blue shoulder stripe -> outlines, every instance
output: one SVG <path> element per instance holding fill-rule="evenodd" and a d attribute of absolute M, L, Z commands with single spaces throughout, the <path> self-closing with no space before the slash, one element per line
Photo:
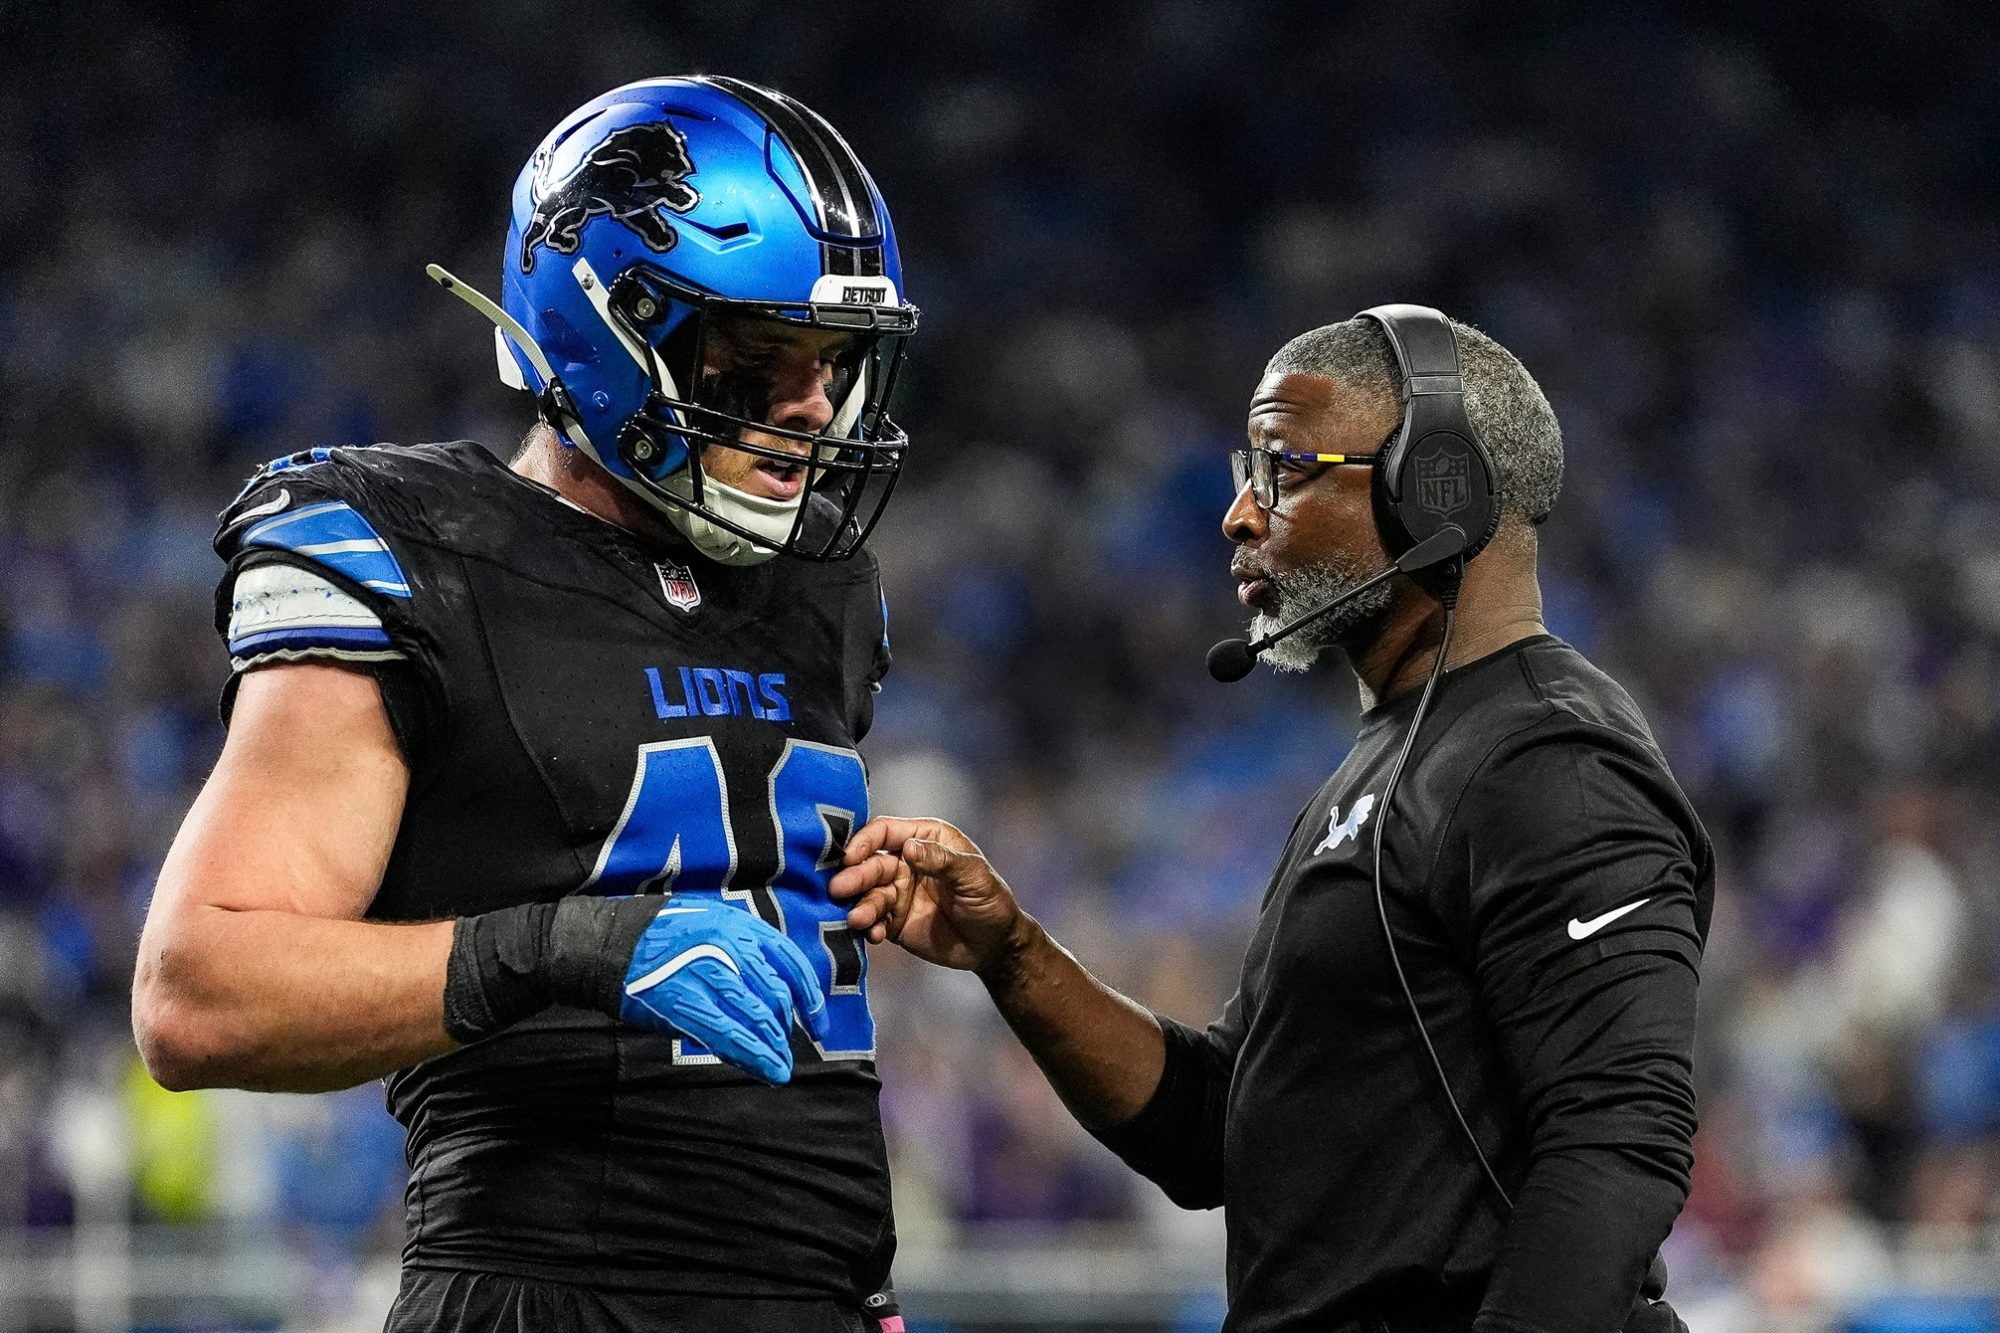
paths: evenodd
<path fill-rule="evenodd" d="M 409 598 L 411 594 L 406 577 L 393 553 L 363 516 L 342 500 L 318 503 L 259 522 L 243 533 L 242 546 L 284 550 L 313 560 L 370 589 L 391 596 Z"/>
<path fill-rule="evenodd" d="M 381 627 L 358 626 L 339 627 L 319 626 L 315 627 L 288 627 L 260 632 L 229 640 L 228 647 L 231 656 L 240 657 L 259 653 L 288 650 L 330 649 L 356 651 L 393 651 L 394 644 L 388 632 Z"/>

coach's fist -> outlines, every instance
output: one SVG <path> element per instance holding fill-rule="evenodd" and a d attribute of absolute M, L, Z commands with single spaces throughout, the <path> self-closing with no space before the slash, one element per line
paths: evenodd
<path fill-rule="evenodd" d="M 925 819 L 876 818 L 857 831 L 845 847 L 844 868 L 830 881 L 829 892 L 836 901 L 854 901 L 846 921 L 873 942 L 891 940 L 927 962 L 980 973 L 1024 945 L 1031 938 L 1033 920 L 1019 907 L 1009 887 L 971 840 L 948 822 Z"/>

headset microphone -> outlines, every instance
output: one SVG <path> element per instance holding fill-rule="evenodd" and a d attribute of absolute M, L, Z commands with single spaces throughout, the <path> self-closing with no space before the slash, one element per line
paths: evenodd
<path fill-rule="evenodd" d="M 1207 671 L 1216 682 L 1231 683 L 1249 675 L 1259 654 L 1305 626 L 1325 616 L 1398 573 L 1413 573 L 1458 557 L 1469 544 L 1464 530 L 1448 524 L 1404 552 L 1387 568 L 1357 586 L 1338 595 L 1254 641 L 1233 638 L 1213 645 L 1206 658 Z"/>

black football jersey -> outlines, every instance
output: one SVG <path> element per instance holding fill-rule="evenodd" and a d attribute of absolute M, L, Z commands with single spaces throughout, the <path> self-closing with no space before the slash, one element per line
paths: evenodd
<path fill-rule="evenodd" d="M 784 930 L 816 968 L 833 1016 L 828 1042 L 794 1031 L 795 1080 L 772 1088 L 723 1065 L 694 1042 L 621 1026 L 598 1014 L 558 1008 L 388 1078 L 388 1103 L 408 1131 L 407 1264 L 516 1273 L 632 1290 L 862 1299 L 884 1285 L 894 1244 L 864 952 L 824 890 L 850 829 L 868 817 L 867 775 L 855 748 L 872 721 L 873 691 L 888 664 L 884 606 L 872 556 L 825 565 L 784 558 L 724 568 L 687 549 L 657 549 L 515 474 L 475 443 L 315 450 L 266 467 L 225 512 L 216 545 L 228 564 L 217 610 L 238 673 L 266 662 L 328 657 L 362 663 L 377 674 L 412 775 L 403 821 L 370 919 L 404 921 L 458 917 L 571 894 L 663 891 L 724 897 Z"/>

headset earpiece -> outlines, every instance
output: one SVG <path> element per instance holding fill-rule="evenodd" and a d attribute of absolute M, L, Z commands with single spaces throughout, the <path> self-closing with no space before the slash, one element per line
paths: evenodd
<path fill-rule="evenodd" d="M 1446 558 L 1472 559 L 1490 540 L 1497 526 L 1498 512 L 1491 465 L 1485 450 L 1474 440 L 1450 430 L 1432 430 L 1411 443 L 1400 438 L 1378 476 L 1375 491 L 1378 525 L 1392 554 L 1400 554 L 1450 525 L 1464 534 L 1464 543 Z"/>
<path fill-rule="evenodd" d="M 1402 375 L 1403 426 L 1374 477 L 1373 500 L 1378 529 L 1391 556 L 1399 555 L 1450 526 L 1464 534 L 1463 544 L 1440 559 L 1470 560 L 1490 541 L 1499 521 L 1497 478 L 1491 458 L 1466 412 L 1460 359 L 1454 331 L 1445 316 L 1434 308 L 1402 304 L 1374 307 L 1358 314 L 1382 326 Z"/>

